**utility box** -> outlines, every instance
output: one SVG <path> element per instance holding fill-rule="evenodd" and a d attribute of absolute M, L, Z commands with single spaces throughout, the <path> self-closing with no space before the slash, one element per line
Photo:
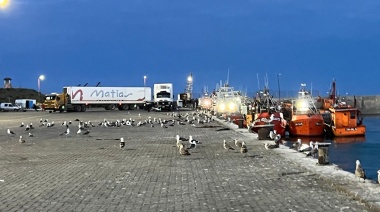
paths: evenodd
<path fill-rule="evenodd" d="M 331 143 L 320 143 L 318 142 L 314 145 L 318 145 L 318 164 L 321 165 L 325 165 L 329 164 L 329 147 Z"/>

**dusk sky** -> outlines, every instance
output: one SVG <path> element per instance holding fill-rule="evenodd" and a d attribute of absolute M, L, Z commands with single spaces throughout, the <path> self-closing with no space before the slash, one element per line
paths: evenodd
<path fill-rule="evenodd" d="M 282 97 L 289 91 L 298 91 L 302 82 L 323 96 L 329 91 L 332 80 L 336 78 L 339 95 L 378 95 L 380 74 L 380 0 L 361 1 L 345 0 L 328 1 L 282 0 L 209 1 L 205 0 L 182 1 L 168 0 L 153 1 L 139 0 L 8 0 L 10 3 L 7 8 L 0 9 L 0 77 L 12 77 L 13 87 L 33 88 L 37 90 L 37 80 L 39 75 L 44 74 L 47 78 L 40 83 L 42 93 L 61 92 L 62 87 L 88 83 L 93 86 L 100 82 L 102 86 L 143 86 L 143 76 L 147 75 L 147 85 L 170 82 L 174 84 L 176 94 L 184 91 L 187 77 L 191 72 L 194 77 L 194 93 L 200 93 L 206 85 L 211 92 L 220 81 L 226 81 L 229 69 L 229 84 L 237 89 L 251 93 L 263 88 L 266 74 L 272 93 L 278 91 L 278 73 Z"/>

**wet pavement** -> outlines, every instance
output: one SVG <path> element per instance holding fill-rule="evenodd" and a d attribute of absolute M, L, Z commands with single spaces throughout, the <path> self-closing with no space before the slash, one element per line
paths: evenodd
<path fill-rule="evenodd" d="M 113 121 L 131 118 L 140 121 L 150 118 L 172 119 L 171 113 L 138 111 L 112 111 L 97 110 L 81 113 L 65 113 L 29 112 L 0 113 L 0 211 L 378 211 L 380 200 L 379 192 L 380 186 L 373 182 L 360 183 L 353 174 L 341 170 L 334 165 L 322 166 L 316 164 L 316 159 L 307 158 L 302 154 L 282 146 L 273 150 L 266 150 L 263 145 L 263 141 L 230 123 L 219 121 L 191 126 L 190 124 L 162 127 L 158 124 L 153 125 L 112 127 L 98 126 L 103 120 Z M 190 135 L 201 143 L 187 156 L 180 155 L 176 145 L 176 134 L 186 138 Z M 242 154 L 237 149 L 228 151 L 223 148 L 223 139 L 232 145 L 235 138 L 247 143 L 248 153 Z M 96 127 L 90 127 L 88 135 L 76 134 L 79 122 L 74 119 L 92 122 Z M 19 127 L 21 122 L 27 124 L 34 123 L 33 137 L 29 137 L 24 127 Z M 60 136 L 67 128 L 60 124 L 64 121 L 72 121 L 69 134 Z M 55 122 L 53 127 L 39 126 L 40 118 L 50 123 Z M 127 144 L 122 150 L 119 146 L 119 140 L 122 136 Z M 6 131 L 9 127 L 17 135 L 8 135 Z M 18 143 L 20 134 L 25 139 L 25 143 Z M 189 142 L 182 141 L 187 147 Z M 187 111 L 179 111 L 184 115 Z"/>

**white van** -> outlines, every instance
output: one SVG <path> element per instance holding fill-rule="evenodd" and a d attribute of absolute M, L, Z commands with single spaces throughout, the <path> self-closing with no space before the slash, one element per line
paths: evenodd
<path fill-rule="evenodd" d="M 16 105 L 14 105 L 11 103 L 1 103 L 0 106 L 0 111 L 19 111 L 20 109 L 20 107 Z"/>

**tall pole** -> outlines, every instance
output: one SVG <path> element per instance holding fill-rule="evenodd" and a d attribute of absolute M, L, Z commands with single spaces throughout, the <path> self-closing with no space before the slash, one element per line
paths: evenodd
<path fill-rule="evenodd" d="M 144 78 L 144 99 L 145 101 L 146 93 L 145 95 L 146 91 L 146 81 L 147 77 L 145 74 L 143 78 Z"/>
<path fill-rule="evenodd" d="M 277 75 L 278 89 L 278 93 L 279 103 L 281 101 L 280 94 L 280 85 L 279 76 L 282 74 L 278 73 Z"/>
<path fill-rule="evenodd" d="M 45 79 L 45 76 L 44 75 L 40 75 L 38 78 L 38 101 L 41 102 L 41 88 L 40 90 L 41 85 L 41 81 Z"/>

